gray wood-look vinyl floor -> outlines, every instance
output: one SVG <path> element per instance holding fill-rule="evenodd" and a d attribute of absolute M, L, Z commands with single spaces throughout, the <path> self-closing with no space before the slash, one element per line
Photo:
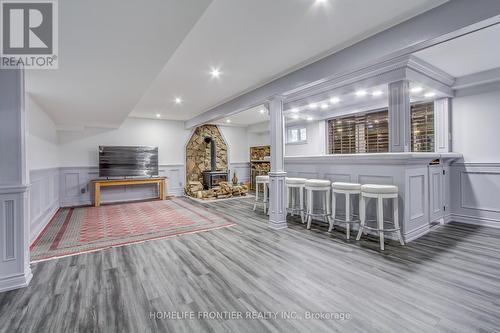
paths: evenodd
<path fill-rule="evenodd" d="M 267 227 L 267 215 L 251 211 L 252 200 L 242 199 L 203 205 L 230 217 L 238 223 L 235 227 L 159 240 L 34 264 L 32 282 L 28 288 L 0 294 L 0 332 L 329 332 L 333 331 L 354 332 L 491 332 L 500 331 L 500 230 L 454 223 L 438 227 L 430 233 L 405 247 L 390 242 L 383 253 L 378 252 L 378 240 L 346 241 L 342 231 L 327 232 L 327 226 L 317 223 L 309 231 L 296 219 L 291 219 L 287 230 L 273 231 Z M 234 319 L 164 319 L 168 315 L 213 315 L 217 312 L 234 311 Z M 252 314 L 268 315 L 267 311 L 278 312 L 277 318 L 238 319 L 238 311 L 244 316 Z M 328 319 L 308 319 L 308 312 L 322 312 Z M 344 313 L 348 319 L 338 320 L 330 313 Z M 285 310 L 294 319 L 282 319 Z"/>

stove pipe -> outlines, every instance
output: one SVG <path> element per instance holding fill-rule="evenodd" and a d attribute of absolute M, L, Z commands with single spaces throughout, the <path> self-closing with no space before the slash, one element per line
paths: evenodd
<path fill-rule="evenodd" d="M 217 171 L 216 158 L 217 158 L 216 151 L 216 145 L 215 140 L 211 137 L 208 136 L 204 137 L 204 142 L 211 145 L 210 149 L 211 155 L 210 153 L 211 159 L 211 171 Z"/>

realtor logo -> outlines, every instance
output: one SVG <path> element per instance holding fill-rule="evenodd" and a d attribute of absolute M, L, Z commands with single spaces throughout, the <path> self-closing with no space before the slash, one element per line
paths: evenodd
<path fill-rule="evenodd" d="M 0 68 L 14 68 L 20 66 L 26 69 L 57 69 L 58 63 L 57 50 L 58 52 L 57 17 L 57 2 L 53 0 L 38 0 L 26 1 L 0 0 L 1 34 Z"/>

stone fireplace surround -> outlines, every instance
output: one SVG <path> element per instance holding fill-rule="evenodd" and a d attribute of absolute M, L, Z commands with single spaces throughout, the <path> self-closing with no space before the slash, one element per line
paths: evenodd
<path fill-rule="evenodd" d="M 196 128 L 190 138 L 186 146 L 186 182 L 193 181 L 198 181 L 203 183 L 203 171 L 211 171 L 210 144 L 204 141 L 205 136 L 212 137 L 216 144 L 217 151 L 216 156 L 217 156 L 216 167 L 218 171 L 228 171 L 228 147 L 220 131 L 216 125 L 203 125 Z"/>

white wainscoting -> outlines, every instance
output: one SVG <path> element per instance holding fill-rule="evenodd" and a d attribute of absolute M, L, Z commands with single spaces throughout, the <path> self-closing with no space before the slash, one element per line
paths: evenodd
<path fill-rule="evenodd" d="M 427 166 L 421 166 L 421 167 L 406 169 L 405 210 L 405 218 L 407 222 L 405 230 L 407 241 L 417 238 L 428 231 L 430 227 L 429 204 L 429 200 L 428 173 L 429 171 Z"/>
<path fill-rule="evenodd" d="M 451 216 L 448 220 L 466 223 L 482 225 L 500 228 L 500 163 L 461 163 L 451 165 Z"/>
<path fill-rule="evenodd" d="M 30 203 L 30 242 L 33 242 L 55 214 L 59 208 L 59 194 L 60 188 L 59 183 L 60 177 L 59 172 L 59 168 L 51 168 L 47 169 L 30 170 L 30 187 L 29 191 Z"/>
<path fill-rule="evenodd" d="M 443 170 L 448 170 L 449 161 L 458 158 L 460 154 L 364 154 L 348 156 L 331 156 L 285 157 L 285 168 L 289 177 L 296 177 L 326 179 L 333 181 L 382 184 L 392 184 L 399 187 L 399 211 L 403 234 L 406 241 L 414 240 L 428 232 L 432 223 L 436 221 L 444 222 L 445 218 L 444 212 L 449 203 L 449 177 L 443 174 Z M 374 200 L 369 200 L 366 209 L 367 219 L 373 221 L 376 217 L 376 209 Z M 389 199 L 384 204 L 384 219 L 392 220 L 392 203 Z M 336 200 L 339 214 L 343 215 L 344 205 L 344 200 L 341 196 Z M 429 166 L 430 161 L 440 157 L 444 163 L 437 166 Z M 395 235 L 387 234 L 391 238 L 395 238 Z M 356 199 L 353 204 L 356 206 Z"/>
<path fill-rule="evenodd" d="M 390 166 L 342 163 L 343 164 L 308 163 L 295 163 L 290 159 L 285 161 L 285 168 L 289 177 L 298 177 L 310 179 L 327 179 L 333 182 L 356 182 L 364 184 L 368 183 L 385 184 L 393 184 L 398 186 L 400 191 L 400 197 L 404 198 L 404 192 L 405 188 L 404 175 L 405 168 L 398 165 L 388 165 Z M 375 200 L 367 200 L 367 219 L 371 220 L 368 224 L 375 226 L 372 221 L 376 219 L 376 205 Z M 384 200 L 384 219 L 392 220 L 392 200 Z M 345 201 L 344 197 L 339 195 L 336 199 L 337 214 L 342 215 L 345 213 Z M 404 205 L 401 199 L 400 206 L 400 221 L 403 221 Z M 356 214 L 358 210 L 357 199 L 353 203 Z M 395 235 L 387 234 L 388 238 L 397 239 Z M 354 230 L 357 230 L 357 226 L 353 225 Z M 315 200 L 320 204 L 321 200 Z M 407 233 L 404 238 L 408 238 Z"/>
<path fill-rule="evenodd" d="M 28 236 L 28 226 L 24 216 L 29 213 L 25 209 L 27 206 L 27 186 L 15 186 L 0 186 L 0 245 L 0 284 L 0 293 L 10 290 L 19 288 L 26 287 L 31 279 L 32 275 L 29 265 L 29 256 L 25 251 L 26 245 L 24 241 Z"/>
<path fill-rule="evenodd" d="M 229 176 L 229 180 L 230 182 L 232 178 L 235 171 L 239 182 L 249 182 L 250 180 L 250 163 L 248 162 L 240 162 L 238 163 L 230 163 L 229 166 L 230 175 Z"/>
<path fill-rule="evenodd" d="M 89 205 L 93 203 L 94 191 L 91 181 L 99 177 L 98 167 L 64 167 L 60 169 L 60 205 L 64 207 L 84 205 Z M 158 190 L 156 185 L 152 184 L 150 185 L 118 186 L 101 189 L 101 199 L 103 203 L 139 200 L 158 197 Z M 185 169 L 182 163 L 177 165 L 160 165 L 159 170 L 159 175 L 167 177 L 167 191 L 168 195 L 178 196 L 183 195 L 184 182 L 185 176 Z"/>

